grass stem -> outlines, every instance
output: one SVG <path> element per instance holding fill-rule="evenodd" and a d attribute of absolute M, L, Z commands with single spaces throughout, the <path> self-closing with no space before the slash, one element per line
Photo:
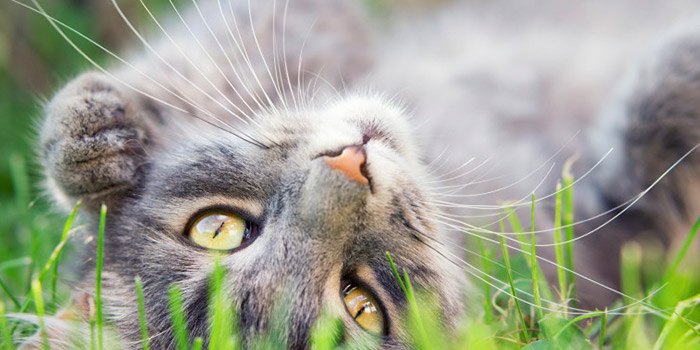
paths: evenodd
<path fill-rule="evenodd" d="M 150 350 L 150 344 L 148 332 L 146 315 L 145 310 L 145 306 L 143 290 L 143 286 L 141 278 L 137 276 L 135 279 L 135 288 L 137 293 L 137 297 L 139 317 L 141 334 L 142 350 Z"/>
<path fill-rule="evenodd" d="M 688 252 L 692 243 L 700 230 L 700 217 L 698 217 L 695 222 L 685 239 L 674 259 L 667 270 L 665 275 L 664 282 L 670 281 L 677 271 Z"/>
<path fill-rule="evenodd" d="M 40 281 L 36 279 L 32 281 L 31 288 L 33 297 L 35 302 L 36 312 L 38 317 L 39 323 L 39 332 L 41 340 L 42 345 L 42 349 L 49 349 L 50 347 L 48 338 L 48 334 L 45 322 L 45 309 L 42 294 L 42 289 Z"/>
<path fill-rule="evenodd" d="M 555 208 L 554 229 L 553 234 L 554 242 L 555 258 L 557 266 L 557 276 L 559 288 L 563 309 L 563 313 L 566 317 L 568 307 L 567 306 L 568 293 L 567 274 L 565 268 L 566 264 L 564 254 L 564 248 L 562 242 L 562 231 L 561 227 L 562 219 L 562 186 L 560 182 L 556 185 Z"/>
<path fill-rule="evenodd" d="M 530 260 L 533 288 L 533 293 L 535 304 L 537 308 L 537 314 L 540 320 L 544 317 L 540 292 L 539 282 L 540 276 L 545 283 L 546 280 L 537 259 L 535 227 L 535 194 L 532 192 L 531 201 L 531 208 L 530 217 L 531 221 L 530 246 Z"/>
<path fill-rule="evenodd" d="M 607 335 L 608 317 L 608 310 L 606 307 L 603 313 L 601 320 L 600 333 L 598 341 L 598 348 L 602 350 L 605 344 L 606 339 Z"/>
<path fill-rule="evenodd" d="M 529 328 L 525 320 L 524 315 L 521 308 L 520 302 L 517 296 L 516 290 L 512 275 L 512 269 L 511 264 L 510 257 L 504 235 L 499 235 L 499 239 L 508 280 L 511 292 L 511 296 L 515 304 L 518 315 L 521 325 L 522 329 L 521 334 L 524 342 L 529 343 L 531 339 L 529 332 Z M 504 231 L 502 219 L 500 222 L 502 231 Z"/>
<path fill-rule="evenodd" d="M 189 337 L 186 324 L 185 312 L 184 309 L 181 290 L 176 285 L 172 285 L 168 291 L 170 316 L 172 325 L 173 334 L 176 341 L 176 350 L 188 350 Z"/>
<path fill-rule="evenodd" d="M 574 180 L 571 174 L 571 167 L 576 157 L 567 160 L 564 166 L 562 177 L 563 194 L 562 222 L 565 234 L 565 265 L 567 269 L 567 293 L 570 297 L 571 304 L 575 306 L 576 289 L 574 267 L 574 252 L 573 247 L 575 235 L 574 234 L 574 197 L 573 188 Z"/>
<path fill-rule="evenodd" d="M 5 305 L 0 299 L 0 340 L 2 345 L 2 349 L 6 350 L 10 350 L 14 349 L 14 345 L 12 339 L 12 335 L 9 328 L 6 316 L 5 317 L 6 312 Z"/>
<path fill-rule="evenodd" d="M 480 253 L 481 259 L 481 268 L 484 274 L 490 275 L 492 270 L 492 255 L 491 251 L 486 248 L 483 241 L 481 237 L 477 236 L 476 238 Z M 484 309 L 484 319 L 486 323 L 492 323 L 494 316 L 493 307 L 491 303 L 491 285 L 487 281 L 483 281 L 482 285 L 483 289 L 484 299 L 483 303 Z"/>
<path fill-rule="evenodd" d="M 96 271 L 95 275 L 96 280 L 95 291 L 96 321 L 97 349 L 102 350 L 104 346 L 103 331 L 104 324 L 102 302 L 102 274 L 104 255 L 104 238 L 106 221 L 107 209 L 106 205 L 102 204 L 100 210 L 100 215 L 98 233 L 96 263 Z"/>
<path fill-rule="evenodd" d="M 15 306 L 16 308 L 20 309 L 21 305 L 17 298 L 15 297 L 9 288 L 9 287 L 0 277 L 0 287 L 10 300 Z"/>

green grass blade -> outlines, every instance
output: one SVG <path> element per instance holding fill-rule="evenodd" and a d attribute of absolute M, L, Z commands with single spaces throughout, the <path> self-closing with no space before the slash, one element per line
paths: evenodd
<path fill-rule="evenodd" d="M 16 308 L 21 309 L 21 305 L 22 306 L 18 300 L 13 294 L 9 288 L 1 278 L 0 279 L 0 287 L 10 300 L 15 306 Z"/>
<path fill-rule="evenodd" d="M 46 266 L 53 266 L 51 277 L 51 301 L 52 309 L 56 309 L 57 287 L 58 274 L 62 250 L 68 240 L 70 230 L 77 215 L 82 201 L 78 201 L 70 214 L 64 225 L 60 241 L 58 247 L 61 249 L 54 249 Z"/>
<path fill-rule="evenodd" d="M 193 350 L 202 350 L 203 346 L 203 339 L 200 337 L 196 337 L 193 342 L 192 349 Z"/>
<path fill-rule="evenodd" d="M 66 245 L 69 238 L 69 233 L 74 221 L 77 216 L 81 203 L 82 202 L 78 201 L 72 211 L 64 225 L 61 241 L 59 243 L 52 252 L 48 260 L 44 265 L 39 274 L 37 280 L 42 281 L 48 272 L 53 270 L 52 267 L 56 262 L 60 254 Z M 21 306 L 17 306 L 20 313 L 26 312 L 32 302 L 31 285 L 26 294 L 27 297 Z M 14 325 L 11 332 L 14 333 L 17 324 Z M 0 281 L 0 287 L 5 289 L 1 280 Z M 53 281 L 52 283 L 52 287 L 53 289 Z M 52 289 L 52 295 L 54 293 Z"/>
<path fill-rule="evenodd" d="M 11 334 L 5 314 L 6 314 L 5 304 L 0 300 L 0 340 L 4 350 L 12 350 L 14 347 Z"/>
<path fill-rule="evenodd" d="M 439 328 L 435 321 L 436 319 L 428 306 L 420 304 L 427 307 L 420 307 L 417 299 L 416 294 L 407 272 L 403 269 L 403 277 L 399 275 L 398 270 L 389 252 L 385 252 L 393 273 L 396 278 L 406 297 L 408 308 L 408 318 L 407 323 L 409 328 L 413 347 L 420 350 L 426 350 L 436 348 L 441 348 L 444 339 L 437 335 L 443 333 Z"/>
<path fill-rule="evenodd" d="M 386 251 L 385 253 L 390 265 L 392 272 L 394 275 L 401 288 L 405 295 L 408 295 L 408 291 L 406 286 L 400 275 L 392 258 L 390 252 Z"/>
<path fill-rule="evenodd" d="M 525 343 L 529 343 L 531 339 L 530 336 L 527 324 L 525 320 L 519 300 L 517 296 L 516 291 L 515 285 L 512 276 L 512 269 L 511 265 L 509 252 L 506 244 L 504 235 L 499 235 L 499 240 L 501 248 L 506 271 L 508 281 L 510 288 L 512 298 L 515 304 L 518 315 L 521 325 L 522 329 L 521 331 L 522 339 Z M 500 222 L 502 231 L 504 231 L 502 219 Z"/>
<path fill-rule="evenodd" d="M 491 251 L 486 248 L 483 242 L 482 238 L 477 236 L 476 240 L 479 248 L 481 259 L 481 268 L 484 274 L 490 275 L 492 270 L 492 255 Z M 484 301 L 484 319 L 486 323 L 492 323 L 494 315 L 493 307 L 491 303 L 491 285 L 485 279 L 482 284 L 483 292 L 485 300 Z"/>
<path fill-rule="evenodd" d="M 597 311 L 595 312 L 591 312 L 577 316 L 572 319 L 567 323 L 555 334 L 554 334 L 553 338 L 557 338 L 559 336 L 570 327 L 574 326 L 578 323 L 584 320 L 597 317 L 601 317 L 605 315 L 605 313 L 601 311 Z"/>
<path fill-rule="evenodd" d="M 514 233 L 516 233 L 519 241 L 523 256 L 527 265 L 531 272 L 531 276 L 533 288 L 533 295 L 537 311 L 537 314 L 540 319 L 543 317 L 542 306 L 539 283 L 540 279 L 545 280 L 544 273 L 542 272 L 537 259 L 536 250 L 536 241 L 534 225 L 535 222 L 534 217 L 535 209 L 534 194 L 533 192 L 531 207 L 531 227 L 530 240 L 528 240 L 522 225 L 515 212 L 512 208 L 505 209 L 507 210 L 506 216 Z"/>
<path fill-rule="evenodd" d="M 568 287 L 567 292 L 571 297 L 571 304 L 575 305 L 574 301 L 576 294 L 576 289 L 574 269 L 574 252 L 573 247 L 574 241 L 574 199 L 573 186 L 574 180 L 570 170 L 575 158 L 570 158 L 565 162 L 562 176 L 563 194 L 562 222 L 564 227 L 566 244 L 565 245 L 565 261 L 567 269 L 567 279 Z"/>
<path fill-rule="evenodd" d="M 608 310 L 606 307 L 603 313 L 601 320 L 600 333 L 599 337 L 598 342 L 599 349 L 603 349 L 606 339 L 607 335 L 608 317 Z"/>
<path fill-rule="evenodd" d="M 637 242 L 629 242 L 623 246 L 621 254 L 621 274 L 622 290 L 628 297 L 624 298 L 627 305 L 635 303 L 635 299 L 641 297 L 642 293 L 641 273 L 642 253 L 642 248 Z"/>
<path fill-rule="evenodd" d="M 673 313 L 664 326 L 654 345 L 654 350 L 668 348 L 674 346 L 664 346 L 672 330 L 679 325 L 679 323 L 684 321 L 684 316 L 682 315 L 684 311 L 696 307 L 700 302 L 700 293 L 694 296 L 685 300 L 680 301 L 676 306 Z M 690 325 L 691 330 L 694 330 L 694 325 Z"/>
<path fill-rule="evenodd" d="M 8 260 L 0 263 L 0 271 L 3 271 L 15 268 L 21 267 L 25 267 L 31 264 L 32 260 L 31 261 L 31 257 L 25 256 L 26 257 L 22 257 Z"/>
<path fill-rule="evenodd" d="M 39 322 L 39 332 L 41 339 L 43 349 L 49 349 L 48 335 L 45 323 L 45 311 L 42 293 L 41 283 L 37 280 L 33 280 L 31 286 L 32 293 L 35 303 L 36 310 Z"/>
<path fill-rule="evenodd" d="M 150 344 L 147 325 L 145 310 L 145 305 L 143 291 L 143 286 L 142 281 L 138 275 L 135 279 L 135 287 L 137 294 L 138 307 L 140 326 L 141 334 L 142 350 L 150 350 Z"/>
<path fill-rule="evenodd" d="M 48 272 L 52 270 L 52 266 L 55 264 L 58 257 L 66 245 L 69 238 L 69 233 L 72 226 L 80 208 L 81 202 L 79 201 L 74 207 L 65 224 L 64 225 L 62 237 L 60 242 L 54 249 L 51 254 L 47 262 L 46 262 L 41 270 L 37 279 L 42 281 L 48 273 Z M 21 307 L 20 306 L 19 312 L 25 312 L 28 308 L 32 301 L 31 294 L 28 292 L 29 297 L 25 300 Z"/>
<path fill-rule="evenodd" d="M 98 232 L 97 248 L 95 282 L 95 289 L 96 323 L 97 347 L 98 350 L 102 350 L 104 345 L 103 332 L 104 323 L 102 304 L 102 274 L 104 255 L 104 238 L 107 209 L 106 205 L 101 204 Z"/>
<path fill-rule="evenodd" d="M 176 342 L 176 346 L 177 350 L 188 350 L 189 337 L 187 329 L 181 290 L 176 285 L 172 285 L 168 291 L 170 316 L 174 335 Z"/>
<path fill-rule="evenodd" d="M 60 256 L 59 254 L 56 262 L 53 266 L 51 274 L 50 286 L 51 296 L 50 300 L 51 310 L 56 310 L 57 300 L 57 293 L 58 275 Z"/>
<path fill-rule="evenodd" d="M 537 252 L 535 228 L 535 194 L 532 192 L 531 201 L 531 206 L 530 217 L 531 221 L 530 248 L 530 260 L 533 288 L 533 293 L 535 304 L 537 308 L 537 314 L 540 320 L 544 317 L 542 306 L 542 299 L 541 299 L 539 283 L 540 277 L 546 282 L 546 280 L 537 259 Z"/>
<path fill-rule="evenodd" d="M 567 310 L 568 286 L 567 281 L 567 273 L 564 267 L 566 264 L 564 256 L 564 247 L 562 243 L 562 232 L 561 228 L 562 216 L 562 188 L 561 183 L 558 183 L 556 187 L 555 206 L 555 213 L 553 237 L 554 239 L 555 260 L 557 265 L 557 276 L 560 294 L 563 307 L 563 314 L 567 315 Z"/>
<path fill-rule="evenodd" d="M 311 337 L 311 348 L 317 350 L 330 350 L 337 349 L 343 337 L 343 324 L 340 318 L 334 316 L 328 312 L 323 312 L 315 324 Z"/>
<path fill-rule="evenodd" d="M 700 230 L 700 217 L 698 217 L 695 222 L 674 259 L 667 270 L 664 280 L 666 282 L 670 281 L 677 271 L 688 252 L 692 243 Z"/>
<path fill-rule="evenodd" d="M 412 339 L 416 348 L 422 350 L 428 350 L 433 348 L 433 339 L 428 335 L 421 311 L 421 309 L 416 299 L 415 293 L 408 274 L 404 269 L 403 274 L 403 283 L 406 288 L 406 294 L 409 310 L 409 321 L 412 327 Z"/>
<path fill-rule="evenodd" d="M 209 312 L 210 331 L 209 342 L 209 348 L 214 349 L 221 348 L 225 348 L 230 340 L 236 336 L 237 329 L 233 308 L 231 307 L 232 302 L 226 293 L 224 285 L 226 272 L 225 268 L 220 264 L 220 256 L 215 257 L 215 263 L 213 271 L 210 277 L 209 287 L 210 291 Z"/>

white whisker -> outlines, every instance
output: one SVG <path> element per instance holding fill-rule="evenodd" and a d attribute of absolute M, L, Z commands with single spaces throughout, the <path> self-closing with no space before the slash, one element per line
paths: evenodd
<path fill-rule="evenodd" d="M 285 109 L 287 109 L 286 101 L 280 89 L 273 76 L 261 47 L 260 43 L 255 30 L 255 27 L 252 15 L 251 5 L 251 1 L 248 0 L 248 16 L 251 27 L 250 28 L 253 39 L 256 46 L 262 63 L 264 67 L 267 72 L 272 84 L 274 89 L 277 93 L 279 98 Z"/>
<path fill-rule="evenodd" d="M 170 94 L 174 97 L 216 120 L 218 119 L 212 113 L 198 105 L 191 104 L 183 98 L 135 67 L 130 63 L 82 33 L 46 13 L 37 0 L 31 0 L 37 8 L 25 4 L 17 0 L 11 0 L 19 5 L 44 16 L 50 24 L 65 41 L 93 66 L 100 71 L 117 82 L 149 98 L 184 114 L 192 116 L 216 128 L 223 130 L 244 141 L 265 149 L 266 146 L 245 133 L 227 124 L 223 124 L 232 130 L 228 129 L 198 116 L 190 113 L 186 110 L 142 90 L 114 75 L 99 64 L 88 55 L 71 39 L 66 34 L 60 27 L 65 28 L 89 42 L 132 69 Z"/>

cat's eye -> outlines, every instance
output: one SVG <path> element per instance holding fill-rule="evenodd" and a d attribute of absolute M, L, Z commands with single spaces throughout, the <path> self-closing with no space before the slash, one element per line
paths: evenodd
<path fill-rule="evenodd" d="M 369 333 L 377 335 L 383 335 L 386 331 L 386 324 L 385 317 L 382 306 L 379 304 L 378 300 L 370 290 L 360 285 L 350 282 L 345 282 L 341 294 L 344 303 L 347 311 L 357 324 Z"/>
<path fill-rule="evenodd" d="M 188 238 L 195 244 L 201 247 L 213 250 L 223 251 L 237 248 L 244 244 L 246 240 L 250 239 L 254 231 L 254 224 L 237 214 L 221 212 L 214 212 L 205 214 L 198 217 L 189 227 Z"/>

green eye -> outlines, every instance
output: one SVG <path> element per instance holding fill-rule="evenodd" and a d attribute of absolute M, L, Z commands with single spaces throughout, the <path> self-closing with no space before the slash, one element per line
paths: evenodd
<path fill-rule="evenodd" d="M 189 230 L 188 237 L 193 243 L 204 248 L 215 250 L 230 250 L 241 246 L 245 240 L 250 238 L 253 225 L 242 217 L 238 215 L 230 213 L 210 213 L 202 216 L 196 220 Z"/>
<path fill-rule="evenodd" d="M 385 318 L 383 310 L 381 306 L 373 294 L 367 289 L 352 283 L 346 283 L 342 291 L 341 295 L 347 311 L 357 324 L 369 333 L 377 335 L 381 335 L 385 333 Z"/>

